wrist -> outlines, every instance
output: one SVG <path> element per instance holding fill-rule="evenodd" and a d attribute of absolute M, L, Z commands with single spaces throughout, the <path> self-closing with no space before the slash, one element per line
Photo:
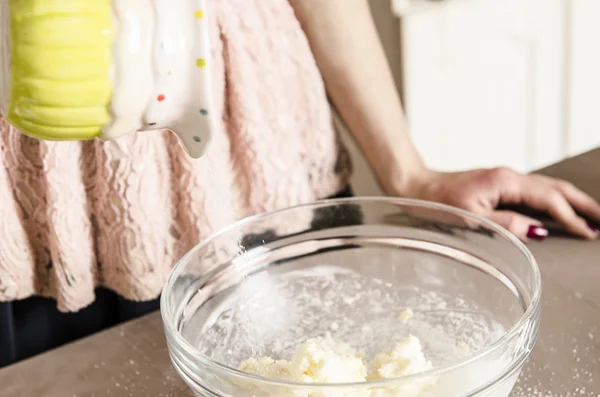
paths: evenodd
<path fill-rule="evenodd" d="M 430 182 L 438 172 L 429 169 L 421 162 L 410 167 L 405 167 L 397 166 L 387 172 L 380 179 L 380 185 L 385 194 L 390 196 L 410 198 L 418 198 L 422 196 L 421 192 Z"/>

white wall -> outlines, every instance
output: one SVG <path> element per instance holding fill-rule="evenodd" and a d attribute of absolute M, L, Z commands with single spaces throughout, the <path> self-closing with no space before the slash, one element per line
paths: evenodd
<path fill-rule="evenodd" d="M 565 0 L 567 3 L 566 12 L 570 17 L 569 30 L 568 63 L 565 74 L 569 88 L 566 94 L 565 141 L 569 155 L 573 155 L 590 149 L 600 144 L 600 0 Z"/>

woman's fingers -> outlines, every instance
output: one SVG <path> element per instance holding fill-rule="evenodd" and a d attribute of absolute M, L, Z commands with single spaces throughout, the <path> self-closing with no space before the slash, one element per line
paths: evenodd
<path fill-rule="evenodd" d="M 566 196 L 558 189 L 543 183 L 535 182 L 532 178 L 523 177 L 520 184 L 521 194 L 524 203 L 530 207 L 548 212 L 551 216 L 563 225 L 569 232 L 589 239 L 593 239 L 597 237 L 598 231 L 591 228 L 584 219 L 577 215 Z"/>
<path fill-rule="evenodd" d="M 548 236 L 548 230 L 543 227 L 540 222 L 532 218 L 510 211 L 495 210 L 487 216 L 491 220 L 497 223 L 505 228 L 522 240 L 534 239 L 535 240 L 541 240 Z"/>
<path fill-rule="evenodd" d="M 543 183 L 549 187 L 559 191 L 567 200 L 575 210 L 600 222 L 600 204 L 592 197 L 578 188 L 570 182 L 560 179 L 553 178 L 542 175 L 533 174 L 528 176 L 528 178 L 532 178 Z"/>
<path fill-rule="evenodd" d="M 556 189 L 561 192 L 571 205 L 579 212 L 591 217 L 600 222 L 600 204 L 593 198 L 570 183 L 562 180 L 556 180 L 555 183 Z"/>
<path fill-rule="evenodd" d="M 546 212 L 562 225 L 569 233 L 593 240 L 599 236 L 599 231 L 589 225 L 578 213 L 584 214 L 600 222 L 600 204 L 590 196 L 566 181 L 535 174 L 525 175 L 506 168 L 484 170 L 477 170 L 454 173 L 440 174 L 432 189 L 427 190 L 420 198 L 447 203 L 485 216 L 500 224 L 522 239 L 541 239 L 549 233 L 538 221 L 517 213 L 506 211 L 496 211 L 497 204 L 524 204 L 532 208 Z"/>

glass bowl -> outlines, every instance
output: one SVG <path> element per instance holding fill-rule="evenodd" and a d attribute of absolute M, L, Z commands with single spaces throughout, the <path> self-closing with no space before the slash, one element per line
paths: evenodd
<path fill-rule="evenodd" d="M 536 341 L 539 321 L 541 278 L 536 262 L 527 248 L 510 233 L 490 221 L 452 207 L 414 200 L 383 198 L 353 198 L 322 201 L 247 218 L 217 233 L 193 249 L 176 265 L 163 290 L 161 308 L 170 357 L 178 372 L 197 396 L 410 397 L 508 396 Z M 419 338 L 425 356 L 433 368 L 396 378 L 349 383 L 309 383 L 271 378 L 238 370 L 242 361 L 249 358 L 269 357 L 288 360 L 298 346 L 310 338 L 326 336 L 347 343 L 362 353 L 367 361 L 409 335 Z"/>

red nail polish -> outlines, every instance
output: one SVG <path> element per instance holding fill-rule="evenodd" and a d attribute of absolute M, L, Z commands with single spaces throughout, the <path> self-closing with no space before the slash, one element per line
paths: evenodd
<path fill-rule="evenodd" d="M 527 237 L 533 239 L 537 240 L 541 240 L 545 239 L 548 235 L 549 234 L 547 229 L 541 226 L 533 225 L 531 225 L 528 230 L 527 235 Z"/>
<path fill-rule="evenodd" d="M 597 234 L 599 234 L 600 232 L 600 230 L 594 226 L 589 223 L 587 223 L 589 229 L 593 232 Z"/>

